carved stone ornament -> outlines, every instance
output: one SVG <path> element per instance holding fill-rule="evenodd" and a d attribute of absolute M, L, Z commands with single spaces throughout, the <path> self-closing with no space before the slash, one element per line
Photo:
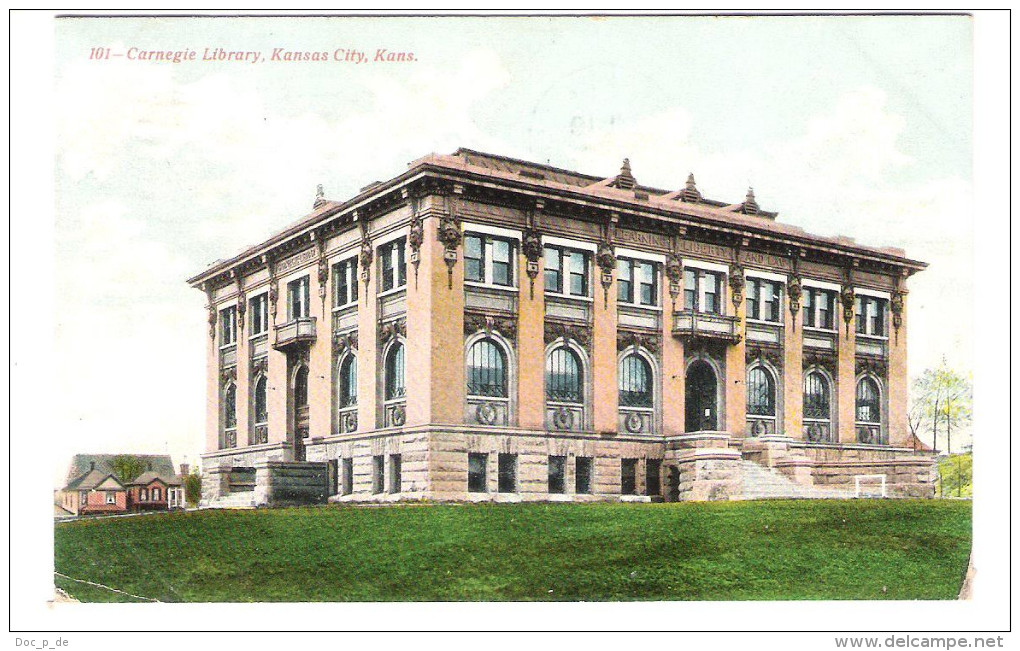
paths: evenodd
<path fill-rule="evenodd" d="M 448 215 L 440 217 L 438 228 L 437 238 L 444 245 L 444 260 L 448 269 L 448 289 L 452 289 L 452 279 L 453 269 L 458 259 L 457 249 L 460 244 L 462 237 L 459 225 L 453 216 Z"/>
<path fill-rule="evenodd" d="M 898 342 L 898 332 L 903 323 L 904 291 L 898 290 L 892 293 L 890 304 L 890 308 L 892 315 L 892 322 L 895 333 L 895 341 Z"/>
<path fill-rule="evenodd" d="M 411 195 L 407 189 L 403 189 L 402 195 L 409 203 L 411 209 L 412 217 L 409 229 L 408 243 L 410 250 L 409 258 L 414 270 L 416 288 L 418 283 L 418 273 L 421 259 L 420 254 L 420 250 L 424 240 L 424 229 L 423 220 L 420 214 L 420 201 L 418 197 Z"/>
<path fill-rule="evenodd" d="M 231 366 L 226 368 L 221 371 L 221 384 L 225 385 L 230 382 L 236 382 L 237 374 L 236 366 Z"/>
<path fill-rule="evenodd" d="M 474 313 L 466 313 L 464 319 L 464 333 L 467 337 L 478 332 L 495 333 L 510 341 L 516 341 L 517 324 L 514 318 L 485 315 Z"/>
<path fill-rule="evenodd" d="M 268 371 L 268 364 L 267 357 L 263 356 L 252 360 L 252 370 L 251 375 L 254 377 L 261 373 L 265 375 Z"/>
<path fill-rule="evenodd" d="M 728 279 L 731 292 L 731 300 L 735 309 L 739 309 L 740 304 L 743 302 L 743 295 L 745 284 L 744 270 L 742 266 L 736 264 L 731 267 Z"/>
<path fill-rule="evenodd" d="M 837 374 L 837 360 L 835 355 L 821 354 L 814 352 L 805 352 L 802 359 L 803 370 L 807 370 L 812 367 L 820 367 L 826 369 L 834 378 Z"/>
<path fill-rule="evenodd" d="M 492 403 L 484 402 L 478 405 L 476 409 L 476 417 L 478 422 L 485 425 L 493 425 L 496 421 L 498 413 Z"/>
<path fill-rule="evenodd" d="M 530 297 L 534 300 L 534 284 L 539 272 L 539 261 L 542 255 L 543 250 L 540 232 L 533 227 L 529 227 L 524 230 L 522 241 L 522 252 L 527 259 L 526 272 L 530 281 Z"/>
<path fill-rule="evenodd" d="M 243 334 L 247 304 L 247 299 L 246 294 L 243 289 L 239 289 L 237 300 L 237 311 L 238 315 L 237 324 L 237 330 L 239 334 Z"/>
<path fill-rule="evenodd" d="M 747 347 L 745 351 L 745 364 L 750 364 L 756 361 L 763 361 L 768 363 L 778 370 L 783 369 L 784 361 L 781 351 L 779 349 L 760 346 L 753 347 Z"/>
<path fill-rule="evenodd" d="M 630 412 L 625 419 L 625 426 L 629 433 L 639 433 L 643 428 L 643 419 L 639 413 L 635 412 Z"/>
<path fill-rule="evenodd" d="M 356 351 L 358 347 L 358 332 L 355 330 L 342 334 L 334 335 L 332 344 L 334 357 L 338 357 L 347 350 Z"/>
<path fill-rule="evenodd" d="M 642 333 L 629 331 L 619 330 L 617 336 L 617 350 L 621 352 L 630 348 L 642 348 L 654 355 L 658 355 L 660 348 L 660 340 L 658 334 Z"/>
<path fill-rule="evenodd" d="M 277 309 L 278 291 L 277 281 L 275 277 L 271 275 L 268 292 L 268 298 L 270 318 L 275 322 L 275 317 Z"/>
<path fill-rule="evenodd" d="M 371 240 L 368 232 L 367 225 L 363 223 L 362 226 L 360 251 L 359 254 L 359 263 L 361 270 L 360 276 L 365 287 L 366 295 L 366 299 L 368 298 L 369 282 L 371 275 L 371 270 L 374 258 L 374 254 Z"/>
<path fill-rule="evenodd" d="M 578 324 L 571 324 L 554 321 L 546 321 L 544 328 L 544 340 L 547 345 L 559 339 L 571 340 L 575 342 L 583 348 L 588 349 L 591 343 L 591 332 L 589 326 Z"/>
<path fill-rule="evenodd" d="M 324 190 L 324 186 L 321 184 L 317 184 L 315 198 L 313 204 L 313 208 L 318 208 L 321 204 L 325 202 Z"/>
<path fill-rule="evenodd" d="M 570 409 L 560 405 L 555 411 L 553 415 L 553 423 L 556 428 L 562 430 L 568 430 L 572 428 L 573 424 L 574 416 Z"/>
<path fill-rule="evenodd" d="M 613 281 L 613 272 L 616 267 L 616 259 L 612 247 L 608 242 L 604 241 L 599 244 L 595 259 L 597 265 L 600 269 L 601 273 L 600 277 L 602 286 L 604 291 L 604 307 L 608 307 L 608 293 Z"/>
<path fill-rule="evenodd" d="M 857 357 L 855 360 L 855 374 L 860 375 L 864 373 L 870 373 L 879 377 L 885 377 L 887 370 L 887 364 L 885 360 L 877 358 L 863 357 Z"/>
<path fill-rule="evenodd" d="M 403 426 L 406 421 L 406 413 L 404 405 L 396 405 L 391 412 L 391 424 L 397 427 Z"/>
<path fill-rule="evenodd" d="M 789 309 L 791 314 L 793 327 L 796 328 L 796 320 L 802 306 L 801 301 L 803 292 L 801 278 L 795 275 L 789 278 L 788 283 Z"/>
<path fill-rule="evenodd" d="M 844 285 L 841 290 L 840 297 L 843 313 L 843 319 L 846 329 L 846 335 L 849 336 L 850 325 L 853 321 L 855 316 L 855 293 L 852 286 Z"/>
<path fill-rule="evenodd" d="M 680 292 L 682 285 L 683 267 L 681 257 L 675 252 L 670 252 L 666 258 L 665 270 L 664 272 L 669 282 L 669 293 L 675 308 L 675 304 Z"/>
<path fill-rule="evenodd" d="M 406 337 L 406 318 L 400 318 L 395 320 L 390 321 L 380 324 L 379 335 L 380 343 L 384 343 L 397 336 Z"/>
<path fill-rule="evenodd" d="M 215 341 L 217 319 L 218 319 L 217 311 L 215 305 L 211 304 L 207 306 L 208 314 L 209 334 L 211 339 Z"/>
<path fill-rule="evenodd" d="M 357 412 L 355 411 L 351 411 L 343 416 L 343 428 L 345 432 L 353 432 L 357 430 L 358 425 Z"/>

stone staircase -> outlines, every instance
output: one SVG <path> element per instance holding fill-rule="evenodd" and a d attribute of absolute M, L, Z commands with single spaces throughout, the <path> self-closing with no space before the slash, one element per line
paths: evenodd
<path fill-rule="evenodd" d="M 255 500 L 254 491 L 243 491 L 241 492 L 234 492 L 204 503 L 200 508 L 223 509 L 248 509 L 255 508 Z"/>
<path fill-rule="evenodd" d="M 763 466 L 753 461 L 744 459 L 740 461 L 741 475 L 741 493 L 730 498 L 736 500 L 773 499 L 845 499 L 852 498 L 853 494 L 848 491 L 801 485 L 794 482 L 775 470 Z"/>

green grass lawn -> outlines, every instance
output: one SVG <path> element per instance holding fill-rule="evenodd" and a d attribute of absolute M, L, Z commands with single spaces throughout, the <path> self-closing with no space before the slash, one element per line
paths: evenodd
<path fill-rule="evenodd" d="M 906 599 L 955 599 L 961 586 L 971 546 L 970 502 L 871 500 L 867 501 L 784 501 L 646 504 L 557 504 L 396 506 L 375 508 L 327 507 L 248 511 L 210 511 L 60 523 L 55 530 L 55 569 L 61 573 L 163 601 L 424 601 Z M 132 598 L 58 578 L 57 585 L 82 601 L 136 601 Z"/>

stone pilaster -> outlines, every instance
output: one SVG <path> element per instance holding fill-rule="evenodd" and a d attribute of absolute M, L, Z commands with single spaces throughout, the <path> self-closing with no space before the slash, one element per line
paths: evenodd
<path fill-rule="evenodd" d="M 593 427 L 596 432 L 616 432 L 618 428 L 618 401 L 617 328 L 617 292 L 615 283 L 610 282 L 607 287 L 603 287 L 602 276 L 604 272 L 596 263 L 593 270 L 594 317 L 592 351 L 592 378 L 593 384 L 592 397 Z M 610 279 L 615 276 L 615 268 L 610 274 Z"/>
<path fill-rule="evenodd" d="M 741 290 L 739 301 L 730 300 L 725 309 L 732 309 L 738 320 L 739 341 L 726 347 L 725 360 L 724 394 L 725 398 L 725 418 L 721 428 L 737 437 L 746 436 L 746 361 L 745 357 L 746 339 L 745 301 Z M 727 292 L 732 300 L 734 291 L 732 285 Z"/>
<path fill-rule="evenodd" d="M 662 394 L 661 399 L 662 431 L 665 436 L 672 436 L 685 433 L 685 390 L 684 386 L 685 376 L 685 354 L 683 341 L 672 334 L 674 315 L 671 302 L 664 296 L 663 321 L 662 372 Z"/>
<path fill-rule="evenodd" d="M 374 258 L 374 245 L 363 230 L 362 249 L 359 259 L 358 280 L 358 341 L 357 360 L 358 382 L 358 432 L 370 431 L 378 427 L 380 419 L 379 394 L 377 387 L 382 376 L 380 370 L 381 354 L 378 348 L 378 303 L 377 294 L 378 282 L 377 271 L 378 265 Z"/>
<path fill-rule="evenodd" d="M 906 297 L 905 292 L 899 295 L 900 305 L 898 319 L 895 314 L 890 315 L 888 374 L 887 389 L 889 398 L 888 411 L 888 420 L 889 444 L 894 446 L 913 447 L 913 443 L 907 422 L 908 396 L 907 338 Z M 894 327 L 893 319 L 899 323 L 899 328 Z M 897 300 L 894 294 L 894 302 Z"/>
<path fill-rule="evenodd" d="M 206 451 L 213 451 L 219 449 L 219 412 L 221 399 L 220 382 L 220 361 L 215 322 L 211 315 L 209 329 L 205 330 L 207 349 L 207 357 L 206 380 L 207 389 L 206 408 Z M 215 314 L 215 305 L 211 304 L 209 308 L 211 314 Z"/>
<path fill-rule="evenodd" d="M 248 339 L 250 332 L 247 321 L 247 305 L 241 306 L 248 300 L 242 292 L 238 299 L 238 320 L 236 354 L 237 363 L 236 368 L 236 434 L 238 447 L 248 446 L 250 426 L 249 410 L 251 391 L 250 376 L 250 348 Z"/>
<path fill-rule="evenodd" d="M 308 368 L 309 438 L 328 436 L 332 429 L 332 401 L 331 396 L 332 378 L 331 365 L 332 343 L 331 303 L 329 295 L 329 278 L 325 258 L 321 258 L 321 266 L 310 268 L 309 295 L 309 315 L 316 319 L 316 337 L 308 352 Z"/>
<path fill-rule="evenodd" d="M 799 302 L 787 290 L 784 315 L 784 358 L 783 381 L 783 419 L 781 433 L 788 437 L 799 440 L 803 438 L 803 327 Z"/>
<path fill-rule="evenodd" d="M 544 407 L 545 403 L 544 384 L 545 353 L 544 330 L 545 297 L 544 292 L 544 257 L 539 255 L 536 261 L 537 274 L 534 280 L 534 293 L 530 289 L 531 280 L 526 273 L 528 261 L 523 252 L 519 257 L 518 275 L 520 288 L 519 300 L 517 344 L 518 370 L 518 423 L 521 428 L 544 429 Z"/>
<path fill-rule="evenodd" d="M 855 412 L 856 386 L 855 359 L 856 350 L 853 294 L 849 293 L 849 302 L 844 299 L 849 288 L 845 288 L 837 304 L 837 322 L 838 336 L 837 385 L 836 390 L 838 443 L 856 443 Z"/>

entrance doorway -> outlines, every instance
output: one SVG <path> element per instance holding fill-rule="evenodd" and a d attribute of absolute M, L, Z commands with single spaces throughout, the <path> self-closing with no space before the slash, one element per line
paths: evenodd
<path fill-rule="evenodd" d="M 685 430 L 689 432 L 712 430 L 718 429 L 717 412 L 717 379 L 715 373 L 710 364 L 703 360 L 697 360 L 691 364 L 686 374 L 685 387 Z"/>

